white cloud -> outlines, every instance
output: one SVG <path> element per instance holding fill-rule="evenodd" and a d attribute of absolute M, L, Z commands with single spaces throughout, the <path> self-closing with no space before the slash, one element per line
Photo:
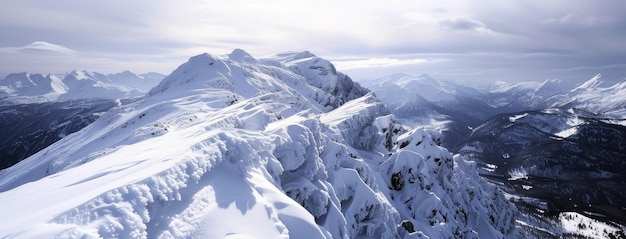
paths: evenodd
<path fill-rule="evenodd" d="M 412 65 L 427 62 L 427 59 L 398 59 L 388 58 L 375 58 L 352 60 L 347 60 L 333 61 L 333 63 L 337 69 L 342 70 L 346 70 L 363 68 L 380 67 L 386 67 L 406 65 Z"/>
<path fill-rule="evenodd" d="M 49 52 L 65 54 L 76 54 L 76 51 L 70 49 L 64 46 L 50 43 L 43 41 L 36 41 L 32 43 L 21 48 L 21 50 L 30 51 L 38 51 Z"/>
<path fill-rule="evenodd" d="M 158 57 L 147 55 L 125 54 L 95 55 L 87 54 L 73 50 L 64 46 L 44 41 L 36 41 L 27 45 L 18 47 L 0 47 L 0 61 L 3 63 L 0 67 L 0 79 L 11 73 L 22 72 L 27 72 L 48 74 L 53 73 L 66 73 L 73 70 L 93 70 L 105 73 L 115 73 L 120 72 L 124 69 L 140 73 L 150 72 L 151 71 L 163 73 L 168 73 L 187 58 L 177 58 L 175 55 L 163 57 Z"/>
<path fill-rule="evenodd" d="M 64 46 L 51 43 L 44 41 L 36 41 L 27 45 L 19 47 L 6 47 L 0 48 L 0 52 L 17 54 L 25 54 L 29 53 L 38 54 L 58 54 L 73 55 L 77 53 L 77 52 Z"/>

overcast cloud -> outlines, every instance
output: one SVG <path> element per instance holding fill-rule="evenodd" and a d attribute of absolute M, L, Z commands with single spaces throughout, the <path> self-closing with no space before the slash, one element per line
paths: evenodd
<path fill-rule="evenodd" d="M 626 0 L 579 1 L 559 0 L 549 1 L 529 0 L 507 1 L 486 0 L 416 1 L 397 0 L 377 1 L 305 1 L 299 0 L 233 1 L 195 0 L 186 1 L 144 0 L 128 1 L 27 0 L 5 2 L 0 10 L 0 76 L 15 72 L 59 73 L 77 69 L 83 69 L 109 73 L 130 70 L 140 73 L 154 71 L 167 74 L 191 56 L 202 53 L 225 54 L 236 48 L 244 49 L 259 58 L 284 51 L 309 50 L 317 55 L 334 61 L 339 69 L 358 79 L 373 78 L 398 72 L 414 74 L 427 73 L 440 78 L 461 81 L 491 82 L 496 80 L 513 81 L 542 81 L 546 79 L 559 79 L 581 82 L 601 72 L 607 78 L 623 80 L 626 75 L 626 18 L 623 13 Z"/>

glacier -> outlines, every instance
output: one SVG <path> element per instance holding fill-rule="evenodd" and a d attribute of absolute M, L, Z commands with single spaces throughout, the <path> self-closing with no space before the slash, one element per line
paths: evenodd
<path fill-rule="evenodd" d="M 475 163 L 451 154 L 441 143 L 441 132 L 403 125 L 375 95 L 335 69 L 331 63 L 308 52 L 284 53 L 258 60 L 239 48 L 229 54 L 218 56 L 205 53 L 192 57 L 165 78 L 138 101 L 111 109 L 85 128 L 66 137 L 15 165 L 0 172 L 0 237 L 7 238 L 518 238 L 525 236 L 515 225 L 519 212 L 496 186 L 486 183 L 478 175 Z"/>

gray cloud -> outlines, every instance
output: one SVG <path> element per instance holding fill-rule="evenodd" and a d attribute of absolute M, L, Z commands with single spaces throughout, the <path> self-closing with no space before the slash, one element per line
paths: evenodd
<path fill-rule="evenodd" d="M 543 20 L 542 22 L 548 24 L 576 25 L 588 27 L 597 27 L 604 26 L 612 22 L 612 18 L 608 16 L 598 16 L 582 17 L 576 14 L 571 13 L 559 18 L 552 18 Z"/>
<path fill-rule="evenodd" d="M 444 19 L 439 22 L 440 26 L 444 29 L 446 30 L 450 30 L 473 31 L 478 32 L 482 31 L 486 31 L 488 30 L 486 26 L 481 22 L 473 19 L 465 18 L 453 18 L 449 19 Z"/>

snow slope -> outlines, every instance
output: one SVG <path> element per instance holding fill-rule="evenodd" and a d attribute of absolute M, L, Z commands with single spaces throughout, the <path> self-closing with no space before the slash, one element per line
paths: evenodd
<path fill-rule="evenodd" d="M 335 69 L 331 63 L 308 52 L 280 54 L 269 59 L 256 59 L 239 49 L 226 56 L 203 54 L 193 57 L 169 75 L 140 101 L 110 110 L 88 127 L 63 139 L 10 168 L 0 171 L 0 237 L 5 238 L 220 238 L 421 238 L 505 238 L 522 236 L 513 225 L 517 211 L 495 187 L 482 182 L 472 164 L 454 156 L 440 146 L 441 136 L 437 132 L 403 127 L 375 96 Z"/>
<path fill-rule="evenodd" d="M 66 74 L 51 74 L 47 75 L 26 73 L 17 73 L 8 75 L 5 79 L 0 80 L 0 96 L 1 104 L 5 105 L 10 104 L 20 104 L 70 100 L 91 98 L 112 99 L 124 98 L 142 96 L 161 80 L 164 76 L 157 73 L 151 73 L 140 75 L 127 71 L 115 74 L 111 74 L 105 75 L 97 72 L 79 71 L 73 71 Z"/>

